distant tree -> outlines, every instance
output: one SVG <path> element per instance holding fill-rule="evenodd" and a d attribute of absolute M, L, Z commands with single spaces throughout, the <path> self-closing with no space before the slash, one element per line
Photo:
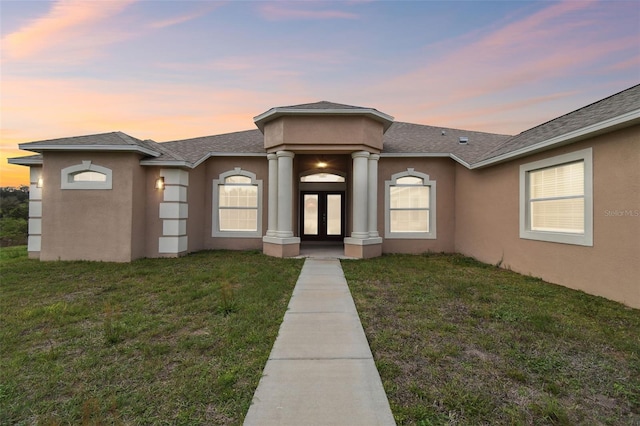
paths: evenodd
<path fill-rule="evenodd" d="M 13 187 L 0 187 L 0 246 L 21 245 L 26 243 L 28 232 L 28 214 L 29 186 L 21 186 L 17 188 Z"/>

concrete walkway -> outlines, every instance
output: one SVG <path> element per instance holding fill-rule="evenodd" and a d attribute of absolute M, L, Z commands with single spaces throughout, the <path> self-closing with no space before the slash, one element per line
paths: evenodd
<path fill-rule="evenodd" d="M 391 410 L 339 261 L 335 259 L 319 259 L 309 258 L 305 262 L 295 288 L 277 338 L 266 365 L 243 425 L 395 425 Z"/>

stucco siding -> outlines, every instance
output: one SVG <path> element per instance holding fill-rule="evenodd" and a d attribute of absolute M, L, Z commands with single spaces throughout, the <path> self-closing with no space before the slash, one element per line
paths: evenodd
<path fill-rule="evenodd" d="M 291 150 L 299 152 L 311 152 L 321 150 L 340 152 L 347 152 L 361 150 L 371 150 L 375 152 L 382 150 L 383 132 L 383 125 L 369 118 L 353 116 L 344 117 L 328 115 L 324 116 L 302 116 L 282 117 L 265 124 L 265 148 L 270 152 L 278 150 Z"/>
<path fill-rule="evenodd" d="M 41 260 L 94 260 L 124 262 L 130 261 L 141 251 L 136 245 L 136 252 L 132 251 L 134 201 L 133 184 L 140 176 L 138 172 L 140 157 L 136 154 L 110 153 L 61 153 L 49 152 L 45 154 L 43 173 L 43 207 Z M 71 190 L 61 189 L 61 169 L 80 164 L 84 161 L 90 161 L 94 164 L 111 169 L 113 174 L 113 188 L 109 190 L 95 190 L 89 189 Z M 135 206 L 136 212 L 142 208 L 138 202 Z"/>
<path fill-rule="evenodd" d="M 152 190 L 153 186 L 147 187 L 146 180 L 147 170 L 138 163 L 132 167 L 132 205 L 131 209 L 132 219 L 131 246 L 131 258 L 136 259 L 146 256 L 146 193 Z"/>
<path fill-rule="evenodd" d="M 454 252 L 455 212 L 455 166 L 453 160 L 446 158 L 394 158 L 384 157 L 379 160 L 378 179 L 378 229 L 380 236 L 384 237 L 382 249 L 383 253 L 413 253 L 436 252 Z M 390 180 L 393 174 L 405 171 L 409 168 L 413 168 L 417 172 L 428 174 L 431 181 L 436 181 L 436 193 L 437 201 L 436 210 L 437 226 L 436 239 L 390 239 L 385 236 L 385 215 L 387 214 L 385 206 L 385 181 Z"/>
<path fill-rule="evenodd" d="M 203 165 L 205 169 L 205 179 L 203 199 L 204 204 L 203 209 L 205 213 L 204 219 L 203 236 L 205 249 L 251 250 L 255 249 L 258 250 L 262 249 L 262 237 L 252 238 L 238 238 L 216 237 L 212 237 L 213 215 L 213 180 L 218 179 L 221 174 L 237 168 L 256 174 L 256 180 L 262 180 L 263 184 L 262 211 L 262 235 L 266 234 L 268 206 L 268 162 L 266 157 L 215 157 L 208 160 Z"/>
<path fill-rule="evenodd" d="M 187 221 L 188 249 L 189 252 L 201 250 L 205 247 L 205 232 L 204 232 L 208 215 L 206 211 L 211 209 L 211 205 L 207 208 L 204 195 L 206 192 L 206 166 L 202 165 L 189 171 L 189 185 L 187 189 L 187 198 L 189 206 L 189 217 Z"/>
<path fill-rule="evenodd" d="M 574 144 L 481 170 L 469 170 L 459 165 L 456 166 L 455 250 L 483 261 L 544 279 L 548 281 L 618 301 L 634 307 L 640 307 L 640 264 L 637 257 L 640 252 L 640 142 L 640 127 L 636 126 Z M 521 239 L 519 235 L 519 165 L 591 147 L 593 158 L 593 246 L 586 246 Z"/>
<path fill-rule="evenodd" d="M 146 207 L 145 212 L 145 247 L 146 257 L 159 257 L 158 246 L 159 238 L 163 236 L 163 221 L 159 215 L 159 207 L 163 200 L 163 191 L 155 188 L 156 179 L 160 178 L 160 167 L 146 167 L 145 188 Z"/>

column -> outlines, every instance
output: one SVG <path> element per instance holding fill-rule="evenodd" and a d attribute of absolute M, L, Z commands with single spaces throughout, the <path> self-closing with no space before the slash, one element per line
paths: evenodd
<path fill-rule="evenodd" d="M 293 163 L 294 153 L 286 151 L 277 151 L 278 175 L 278 189 L 277 198 L 278 202 L 277 211 L 277 228 L 276 237 L 285 238 L 293 237 L 292 226 L 293 192 L 293 183 L 292 179 L 293 171 Z"/>
<path fill-rule="evenodd" d="M 267 156 L 269 167 L 269 172 L 268 207 L 268 229 L 266 233 L 267 236 L 277 236 L 278 222 L 277 216 L 278 210 L 278 160 L 276 154 L 268 154 Z"/>
<path fill-rule="evenodd" d="M 42 229 L 42 177 L 43 167 L 30 167 L 29 209 L 28 230 L 28 254 L 29 258 L 39 258 L 41 249 Z"/>
<path fill-rule="evenodd" d="M 353 162 L 353 220 L 351 237 L 361 239 L 368 238 L 369 234 L 368 229 L 368 188 L 369 184 L 368 173 L 368 159 L 370 155 L 367 151 L 360 151 L 352 154 Z"/>
<path fill-rule="evenodd" d="M 163 190 L 163 201 L 159 205 L 159 218 L 163 220 L 163 228 L 162 235 L 159 239 L 159 253 L 167 255 L 177 256 L 188 251 L 187 221 L 188 217 L 187 190 L 189 181 L 189 175 L 187 171 L 176 169 L 160 169 L 160 176 L 164 177 L 165 186 Z"/>
<path fill-rule="evenodd" d="M 375 238 L 379 237 L 377 219 L 377 207 L 378 171 L 378 161 L 380 157 L 378 154 L 370 154 L 368 161 L 368 236 L 371 238 Z"/>

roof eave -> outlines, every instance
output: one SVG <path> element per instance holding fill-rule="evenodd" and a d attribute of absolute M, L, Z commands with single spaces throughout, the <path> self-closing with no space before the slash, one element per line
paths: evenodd
<path fill-rule="evenodd" d="M 8 158 L 7 160 L 9 164 L 26 166 L 41 165 L 43 164 L 43 159 L 41 158 L 18 157 L 17 157 L 13 158 Z"/>
<path fill-rule="evenodd" d="M 449 158 L 470 169 L 470 164 L 458 156 L 452 153 L 383 153 L 379 154 L 381 158 Z"/>
<path fill-rule="evenodd" d="M 264 132 L 264 125 L 268 122 L 285 115 L 361 115 L 366 116 L 374 120 L 382 123 L 385 131 L 395 122 L 393 117 L 371 108 L 343 109 L 324 109 L 320 110 L 314 109 L 298 109 L 283 107 L 275 107 L 255 117 L 254 122 L 261 132 Z"/>
<path fill-rule="evenodd" d="M 40 153 L 47 151 L 92 151 L 115 152 L 135 152 L 146 155 L 157 157 L 161 155 L 160 152 L 143 147 L 134 145 L 64 145 L 50 144 L 52 145 L 43 144 L 31 145 L 34 143 L 27 143 L 23 144 L 19 144 L 19 149 Z"/>
<path fill-rule="evenodd" d="M 483 160 L 471 164 L 471 169 L 483 168 L 522 157 L 553 148 L 573 143 L 595 136 L 640 123 L 640 108 L 621 115 L 587 126 L 565 134 L 557 136 L 523 148 Z"/>
<path fill-rule="evenodd" d="M 222 152 L 210 152 L 192 163 L 184 160 L 163 160 L 151 159 L 141 160 L 140 164 L 144 166 L 155 166 L 180 167 L 195 168 L 211 157 L 266 157 L 267 153 L 244 153 Z"/>

